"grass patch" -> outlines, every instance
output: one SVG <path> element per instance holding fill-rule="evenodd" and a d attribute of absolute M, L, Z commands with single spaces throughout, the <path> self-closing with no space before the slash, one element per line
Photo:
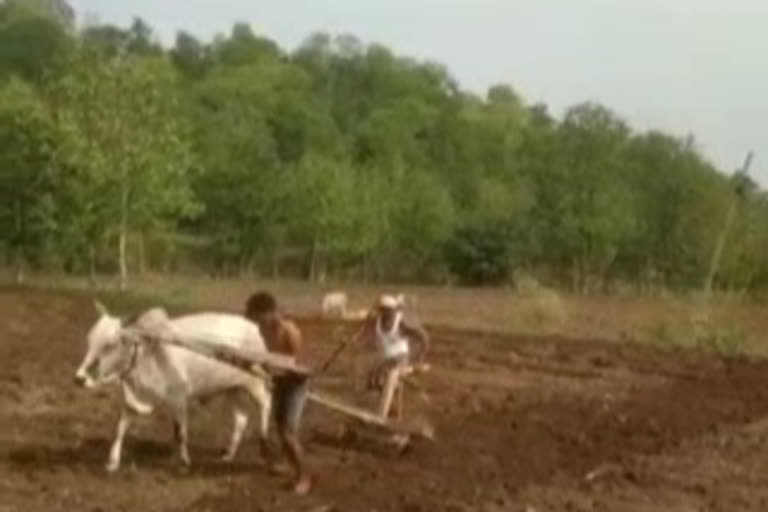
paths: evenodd
<path fill-rule="evenodd" d="M 691 322 L 693 342 L 696 347 L 702 350 L 712 352 L 728 358 L 732 358 L 747 354 L 748 350 L 747 336 L 744 330 L 737 326 L 731 325 L 724 325 L 717 323 L 707 311 L 702 311 L 693 316 Z"/>
<path fill-rule="evenodd" d="M 543 327 L 547 330 L 559 330 L 568 320 L 567 308 L 564 301 L 556 291 L 543 285 L 533 278 L 526 275 L 518 275 L 515 279 L 515 289 L 518 301 L 515 307 L 519 310 L 518 315 L 524 324 L 533 327 Z"/>
<path fill-rule="evenodd" d="M 174 290 L 167 292 L 158 291 L 153 293 L 130 290 L 122 291 L 111 288 L 102 287 L 94 288 L 84 287 L 72 282 L 53 280 L 42 280 L 40 281 L 31 281 L 23 284 L 9 283 L 8 282 L 0 284 L 0 292 L 21 293 L 28 290 L 41 291 L 71 297 L 92 300 L 98 300 L 105 304 L 110 312 L 121 315 L 134 313 L 152 306 L 163 305 L 172 315 L 193 310 L 193 305 L 188 292 Z"/>
<path fill-rule="evenodd" d="M 672 349 L 695 350 L 708 353 L 712 353 L 724 358 L 734 358 L 751 355 L 755 353 L 754 347 L 749 346 L 747 331 L 738 325 L 720 323 L 705 311 L 694 311 L 686 321 L 674 323 L 664 320 L 652 327 L 646 336 L 639 337 L 639 341 L 649 344 L 662 349 Z"/>

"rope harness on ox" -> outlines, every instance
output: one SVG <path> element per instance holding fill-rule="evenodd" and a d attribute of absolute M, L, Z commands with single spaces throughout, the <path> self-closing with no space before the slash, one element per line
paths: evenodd
<path fill-rule="evenodd" d="M 132 372 L 136 368 L 138 360 L 139 345 L 138 342 L 129 342 L 129 349 L 131 352 L 130 357 L 127 363 L 123 369 L 119 373 L 119 378 L 122 380 L 127 378 L 128 374 Z"/>

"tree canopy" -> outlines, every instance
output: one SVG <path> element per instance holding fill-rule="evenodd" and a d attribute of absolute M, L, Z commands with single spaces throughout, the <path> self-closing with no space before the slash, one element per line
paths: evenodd
<path fill-rule="evenodd" d="M 492 85 L 483 97 L 463 89 L 442 64 L 397 55 L 383 45 L 364 43 L 352 35 L 311 34 L 295 51 L 287 51 L 241 22 L 209 42 L 180 31 L 172 48 L 162 47 L 148 22 L 137 18 L 128 28 L 101 24 L 74 29 L 72 9 L 61 0 L 0 2 L 0 252 L 20 274 L 27 268 L 77 273 L 117 272 L 125 282 L 131 270 L 184 271 L 232 275 L 244 272 L 283 276 L 496 285 L 509 283 L 520 270 L 552 284 L 586 291 L 623 283 L 684 288 L 702 286 L 730 210 L 735 213 L 713 282 L 716 287 L 754 290 L 765 286 L 768 276 L 768 204 L 765 193 L 745 175 L 719 171 L 697 150 L 694 139 L 658 131 L 639 132 L 606 105 L 587 102 L 570 107 L 560 119 L 550 114 L 545 104 L 530 104 L 509 84 Z"/>

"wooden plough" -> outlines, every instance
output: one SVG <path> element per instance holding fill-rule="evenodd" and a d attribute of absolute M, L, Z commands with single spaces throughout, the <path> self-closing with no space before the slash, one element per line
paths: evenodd
<path fill-rule="evenodd" d="M 398 434 L 409 436 L 415 436 L 434 441 L 434 428 L 429 424 L 425 422 L 411 422 L 395 419 L 386 419 L 374 413 L 363 408 L 351 405 L 338 398 L 328 394 L 317 392 L 310 392 L 309 399 L 313 402 L 346 416 L 350 416 L 370 426 L 375 427 Z"/>
<path fill-rule="evenodd" d="M 435 440 L 433 426 L 425 421 L 406 421 L 401 418 L 404 385 L 415 387 L 421 391 L 420 387 L 410 379 L 410 375 L 430 370 L 428 365 L 410 365 L 401 370 L 401 374 L 397 389 L 398 403 L 398 415 L 397 419 L 385 418 L 364 408 L 351 405 L 339 398 L 326 393 L 312 392 L 309 397 L 312 401 L 343 415 L 351 417 L 369 426 L 402 435 L 420 437 L 431 441 Z M 425 398 L 427 395 L 422 392 Z"/>
<path fill-rule="evenodd" d="M 263 370 L 261 366 L 276 372 L 289 372 L 311 378 L 314 373 L 308 368 L 294 362 L 293 358 L 284 355 L 262 351 L 254 351 L 180 336 L 165 325 L 155 325 L 140 328 L 129 327 L 124 330 L 124 335 L 135 340 L 152 340 L 187 349 L 265 378 L 269 378 L 269 374 Z M 434 428 L 426 422 L 407 422 L 400 419 L 388 419 L 363 408 L 352 405 L 339 398 L 325 392 L 311 391 L 308 397 L 310 401 L 341 414 L 351 417 L 367 425 L 409 438 L 413 436 L 434 441 Z M 430 370 L 428 365 L 411 365 L 401 370 L 401 378 L 398 384 L 399 401 L 402 401 L 403 385 L 421 388 L 409 378 L 413 374 Z"/>

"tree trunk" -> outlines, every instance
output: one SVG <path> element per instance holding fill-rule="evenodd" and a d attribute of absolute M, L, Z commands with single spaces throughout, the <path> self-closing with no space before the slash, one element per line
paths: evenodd
<path fill-rule="evenodd" d="M 128 219 L 128 214 L 127 210 L 128 206 L 128 195 L 127 186 L 123 185 L 121 200 L 121 213 L 118 248 L 119 269 L 120 273 L 119 280 L 119 286 L 120 290 L 125 290 L 127 287 L 128 272 L 127 265 L 127 241 Z"/>
<path fill-rule="evenodd" d="M 119 266 L 119 289 L 124 291 L 127 287 L 127 271 L 126 250 L 127 238 L 124 226 L 121 225 L 119 236 L 118 250 Z"/>
<path fill-rule="evenodd" d="M 89 279 L 91 288 L 95 288 L 96 284 L 96 275 L 95 277 L 96 271 L 95 267 L 96 251 L 95 244 L 92 242 L 89 246 Z"/>
<path fill-rule="evenodd" d="M 320 284 L 324 284 L 326 282 L 327 278 L 328 271 L 327 266 L 324 262 L 321 262 L 319 266 L 319 267 L 317 275 L 316 282 Z"/>
<path fill-rule="evenodd" d="M 706 298 L 710 296 L 714 280 L 718 272 L 721 256 L 725 245 L 726 239 L 730 231 L 735 216 L 737 204 L 735 198 L 729 206 L 726 216 L 725 223 L 718 236 L 711 260 L 709 268 L 704 285 L 704 292 Z"/>
<path fill-rule="evenodd" d="M 16 217 L 16 237 L 17 235 L 16 246 L 14 251 L 15 267 L 15 280 L 17 284 L 23 284 L 24 280 L 24 243 L 25 239 L 24 234 L 25 229 L 24 216 L 24 204 L 20 198 L 16 203 L 16 207 L 15 211 Z"/>
<path fill-rule="evenodd" d="M 256 255 L 252 253 L 249 257 L 246 264 L 246 272 L 248 277 L 253 277 L 255 274 L 257 256 Z"/>
<path fill-rule="evenodd" d="M 739 195 L 735 194 L 732 198 L 726 216 L 725 222 L 716 242 L 709 268 L 704 284 L 704 295 L 706 301 L 710 297 L 714 281 L 718 272 L 721 256 L 725 246 L 726 239 L 731 229 L 735 216 L 738 205 Z M 753 156 L 753 152 L 749 151 L 741 168 L 737 173 L 741 173 L 746 176 L 752 162 Z"/>
<path fill-rule="evenodd" d="M 24 260 L 23 251 L 18 247 L 16 251 L 15 266 L 15 281 L 18 286 L 24 283 L 25 276 L 24 271 Z"/>
<path fill-rule="evenodd" d="M 139 275 L 145 274 L 146 270 L 145 247 L 145 243 L 144 232 L 139 232 L 137 240 L 138 244 L 138 271 Z"/>

